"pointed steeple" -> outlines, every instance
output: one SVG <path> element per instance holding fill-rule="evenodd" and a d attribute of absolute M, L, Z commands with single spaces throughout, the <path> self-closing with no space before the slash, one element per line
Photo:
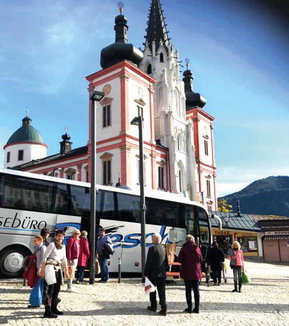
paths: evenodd
<path fill-rule="evenodd" d="M 162 42 L 165 46 L 168 49 L 170 45 L 168 34 L 168 33 L 165 22 L 165 18 L 163 15 L 163 11 L 161 7 L 160 0 L 152 0 L 151 3 L 150 12 L 148 18 L 149 18 L 148 22 L 148 26 L 146 30 L 147 32 L 146 37 L 145 35 L 146 43 L 152 51 L 152 47 L 153 41 L 155 42 L 156 52 L 160 46 L 160 42 Z"/>

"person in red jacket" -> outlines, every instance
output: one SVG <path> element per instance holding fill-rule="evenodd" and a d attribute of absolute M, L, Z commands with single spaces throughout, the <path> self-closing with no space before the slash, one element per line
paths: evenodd
<path fill-rule="evenodd" d="M 192 313 L 199 313 L 200 296 L 199 291 L 199 282 L 202 278 L 201 265 L 203 259 L 202 254 L 200 248 L 196 245 L 195 240 L 193 236 L 189 234 L 186 237 L 186 243 L 182 247 L 179 254 L 178 260 L 181 264 L 180 271 L 180 277 L 184 279 L 186 294 L 187 307 L 183 312 Z M 192 311 L 192 289 L 194 293 L 195 308 Z"/>
<path fill-rule="evenodd" d="M 78 259 L 77 274 L 77 278 L 76 283 L 83 283 L 84 273 L 85 267 L 87 266 L 90 255 L 89 244 L 87 237 L 87 231 L 83 230 L 82 232 L 81 230 L 80 245 L 80 253 Z"/>
<path fill-rule="evenodd" d="M 67 291 L 70 292 L 75 292 L 73 288 L 72 287 L 72 281 L 74 277 L 76 268 L 78 263 L 78 259 L 80 252 L 80 239 L 79 241 L 80 231 L 76 228 L 73 232 L 72 236 L 67 240 L 66 254 L 67 258 L 68 269 L 69 277 L 67 281 Z"/>

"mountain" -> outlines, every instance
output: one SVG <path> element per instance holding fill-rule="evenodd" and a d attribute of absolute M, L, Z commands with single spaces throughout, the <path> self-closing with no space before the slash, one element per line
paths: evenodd
<path fill-rule="evenodd" d="M 237 211 L 236 207 L 237 207 L 236 201 L 239 200 L 241 208 L 241 213 L 245 213 L 265 215 L 270 215 L 289 216 L 289 176 L 270 176 L 270 177 L 262 179 L 255 181 L 240 191 L 235 193 L 218 198 L 219 199 L 225 199 L 227 203 L 233 205 L 233 211 L 236 212 Z"/>

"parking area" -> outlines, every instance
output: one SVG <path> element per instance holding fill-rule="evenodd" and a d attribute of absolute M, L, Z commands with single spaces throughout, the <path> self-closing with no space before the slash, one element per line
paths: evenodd
<path fill-rule="evenodd" d="M 218 286 L 201 284 L 201 299 L 200 314 L 186 314 L 181 311 L 186 307 L 184 286 L 182 281 L 167 285 L 168 316 L 164 317 L 146 310 L 148 303 L 148 297 L 145 293 L 139 279 L 122 279 L 120 284 L 116 280 L 112 280 L 108 283 L 103 283 L 75 285 L 78 293 L 70 293 L 62 291 L 60 296 L 62 300 L 59 306 L 65 314 L 53 320 L 41 318 L 45 308 L 27 309 L 30 288 L 23 286 L 21 280 L 0 280 L 0 310 L 1 314 L 0 321 L 1 325 L 83 325 L 108 325 L 112 326 L 123 325 L 211 325 L 218 326 L 235 325 L 276 326 L 283 325 L 289 326 L 289 267 L 285 265 L 278 265 L 254 262 L 246 262 L 246 267 L 251 277 L 251 283 L 244 286 L 242 293 L 232 293 L 232 271 L 228 270 L 228 283 Z"/>

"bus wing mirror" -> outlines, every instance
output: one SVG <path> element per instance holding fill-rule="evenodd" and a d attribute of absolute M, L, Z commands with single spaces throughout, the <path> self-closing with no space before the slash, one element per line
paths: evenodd
<path fill-rule="evenodd" d="M 222 222 L 221 218 L 217 215 L 216 214 L 212 214 L 211 217 L 212 218 L 218 220 L 219 224 L 219 230 L 222 230 Z"/>

